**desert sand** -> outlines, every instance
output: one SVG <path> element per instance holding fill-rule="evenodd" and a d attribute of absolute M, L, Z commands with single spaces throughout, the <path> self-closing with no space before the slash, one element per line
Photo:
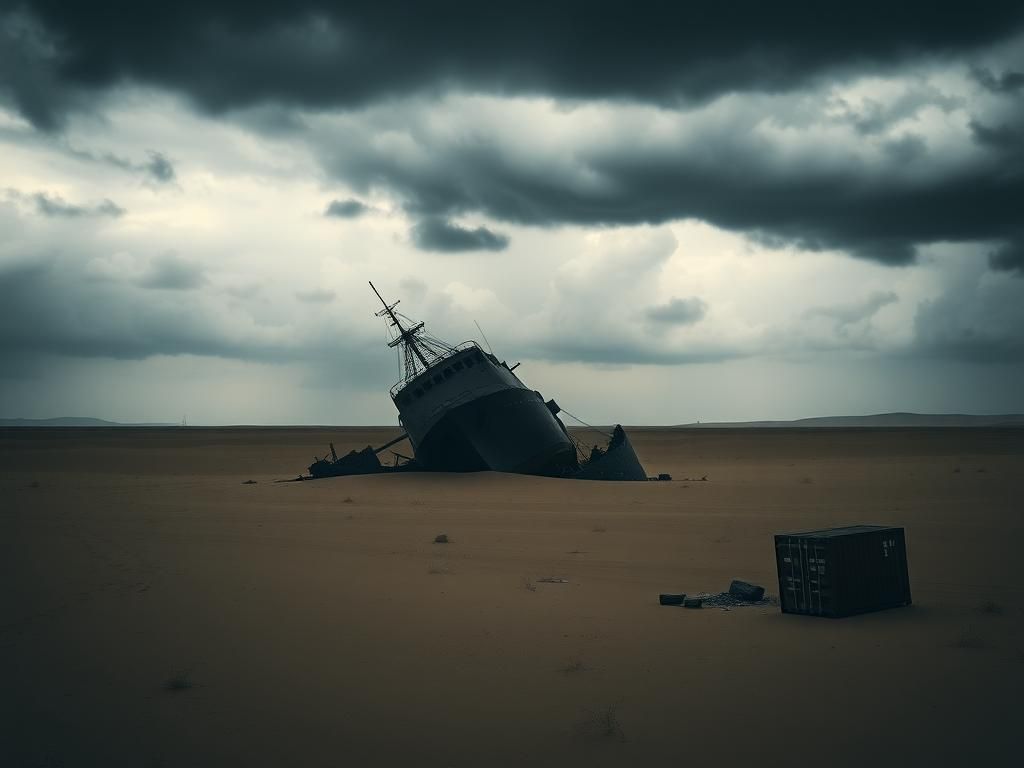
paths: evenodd
<path fill-rule="evenodd" d="M 500 475 L 384 475 L 274 484 L 299 473 L 333 440 L 340 451 L 386 441 L 395 429 L 0 429 L 0 765 L 33 766 L 920 765 L 1020 765 L 1024 707 L 1024 429 L 868 430 L 629 430 L 648 473 L 670 472 L 673 483 L 601 483 Z M 773 606 L 693 610 L 658 606 L 658 592 L 718 592 L 740 577 L 778 593 L 771 534 L 853 523 L 905 525 L 914 606 L 840 620 L 783 615 Z"/>

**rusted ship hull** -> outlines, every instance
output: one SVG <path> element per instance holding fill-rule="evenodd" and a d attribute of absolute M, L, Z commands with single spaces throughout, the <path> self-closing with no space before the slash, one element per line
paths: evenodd
<path fill-rule="evenodd" d="M 506 364 L 471 344 L 442 357 L 394 392 L 393 399 L 415 451 L 417 461 L 423 468 L 436 471 L 477 471 L 486 470 L 567 477 L 578 470 L 575 447 L 563 425 L 538 393 L 526 387 Z"/>
<path fill-rule="evenodd" d="M 416 458 L 424 468 L 439 471 L 478 471 L 483 470 L 562 477 L 574 474 L 578 469 L 576 449 L 562 425 L 535 391 L 524 389 L 505 389 L 479 398 L 448 411 L 416 445 Z"/>

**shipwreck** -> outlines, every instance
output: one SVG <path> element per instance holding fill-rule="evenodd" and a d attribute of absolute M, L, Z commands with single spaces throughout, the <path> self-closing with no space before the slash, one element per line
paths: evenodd
<path fill-rule="evenodd" d="M 386 444 L 339 456 L 331 444 L 329 456 L 318 458 L 309 468 L 311 478 L 383 472 L 412 471 L 460 472 L 491 471 L 568 478 L 600 480 L 648 480 L 624 429 L 618 424 L 607 434 L 607 445 L 586 447 L 568 430 L 559 416 L 561 408 L 525 384 L 515 373 L 518 363 L 510 366 L 472 340 L 452 345 L 427 333 L 424 321 L 416 322 L 395 310 L 399 302 L 388 303 L 370 282 L 384 308 L 375 314 L 386 319 L 391 337 L 388 347 L 398 347 L 402 370 L 401 380 L 389 389 L 404 433 Z M 394 465 L 382 465 L 379 454 L 407 438 L 412 447 L 413 457 L 395 453 Z"/>

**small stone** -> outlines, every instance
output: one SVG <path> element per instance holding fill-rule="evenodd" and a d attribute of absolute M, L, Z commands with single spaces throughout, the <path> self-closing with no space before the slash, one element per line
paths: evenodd
<path fill-rule="evenodd" d="M 682 605 L 686 599 L 686 594 L 663 594 L 665 593 L 659 595 L 659 605 L 671 605 L 675 606 Z"/>
<path fill-rule="evenodd" d="M 443 544 L 449 543 L 449 539 L 447 535 L 442 533 L 437 535 L 434 540 L 434 543 Z"/>
<path fill-rule="evenodd" d="M 684 608 L 698 609 L 702 607 L 702 599 L 698 598 L 686 598 L 683 603 Z"/>

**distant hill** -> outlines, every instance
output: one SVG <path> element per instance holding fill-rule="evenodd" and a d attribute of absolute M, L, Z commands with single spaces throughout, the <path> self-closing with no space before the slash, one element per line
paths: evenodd
<path fill-rule="evenodd" d="M 125 424 L 87 417 L 56 417 L 58 418 L 40 419 L 5 418 L 0 418 L 0 427 L 133 427 L 176 426 L 168 423 L 149 423 Z"/>
<path fill-rule="evenodd" d="M 676 426 L 686 428 L 812 428 L 903 427 L 1024 427 L 1024 414 L 981 415 L 949 414 L 886 413 L 864 416 L 839 416 L 808 418 L 786 421 L 716 422 L 700 422 Z"/>

